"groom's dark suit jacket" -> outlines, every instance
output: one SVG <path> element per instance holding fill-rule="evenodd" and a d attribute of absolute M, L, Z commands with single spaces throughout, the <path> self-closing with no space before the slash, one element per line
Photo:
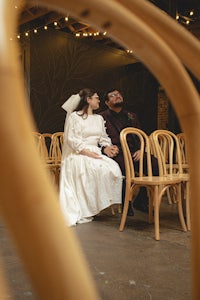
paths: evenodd
<path fill-rule="evenodd" d="M 100 113 L 103 117 L 106 123 L 105 122 L 106 130 L 108 135 L 111 139 L 113 145 L 117 145 L 119 149 L 120 150 L 118 155 L 117 156 L 113 158 L 119 165 L 121 169 L 123 175 L 125 175 L 125 168 L 123 154 L 120 141 L 120 134 L 121 130 L 127 127 L 133 127 L 140 128 L 140 124 L 137 116 L 135 113 L 127 111 L 128 110 L 123 110 L 119 113 L 115 113 L 115 112 L 109 109 L 106 110 Z M 128 137 L 128 142 L 132 153 L 133 153 L 139 149 L 139 142 L 136 137 L 132 135 Z"/>

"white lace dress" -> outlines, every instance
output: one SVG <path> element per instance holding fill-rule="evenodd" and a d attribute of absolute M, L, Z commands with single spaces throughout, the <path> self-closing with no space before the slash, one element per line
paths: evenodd
<path fill-rule="evenodd" d="M 90 115 L 85 119 L 78 115 L 77 112 L 73 112 L 68 119 L 64 135 L 64 141 L 61 168 L 60 185 L 60 204 L 68 226 L 74 225 L 83 218 L 87 218 L 96 215 L 102 210 L 116 203 L 121 203 L 122 181 L 122 176 L 121 171 L 118 165 L 113 159 L 101 154 L 101 147 L 111 145 L 111 139 L 107 136 L 104 123 L 102 116 L 96 114 Z M 101 155 L 101 159 L 96 159 L 78 153 L 83 149 L 87 149 Z"/>

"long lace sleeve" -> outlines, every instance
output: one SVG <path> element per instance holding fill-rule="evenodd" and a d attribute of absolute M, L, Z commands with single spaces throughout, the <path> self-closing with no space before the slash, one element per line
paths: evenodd
<path fill-rule="evenodd" d="M 102 147 L 104 147 L 112 145 L 111 139 L 109 137 L 106 131 L 105 122 L 103 118 L 104 117 L 101 117 L 102 121 L 102 133 L 99 140 L 99 145 Z"/>
<path fill-rule="evenodd" d="M 75 114 L 77 113 L 72 113 L 69 117 L 67 123 L 65 137 L 65 141 L 74 151 L 78 153 L 84 149 L 85 149 L 85 144 L 83 140 L 81 126 L 80 117 Z"/>

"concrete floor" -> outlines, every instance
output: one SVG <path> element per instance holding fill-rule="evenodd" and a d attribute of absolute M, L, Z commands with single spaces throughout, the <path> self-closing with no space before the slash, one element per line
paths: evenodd
<path fill-rule="evenodd" d="M 117 213 L 112 217 L 110 209 L 105 210 L 90 223 L 78 225 L 73 229 L 80 241 L 81 246 L 96 284 L 101 300 L 167 300 L 184 300 L 191 299 L 191 281 L 190 258 L 190 232 L 182 232 L 177 213 L 176 204 L 170 205 L 164 202 L 161 204 L 160 223 L 161 239 L 159 242 L 154 240 L 154 226 L 147 223 L 147 214 L 135 210 L 135 217 L 128 217 L 124 232 L 119 232 L 120 215 Z M 25 300 L 29 300 L 38 299 L 34 295 L 29 281 L 24 271 L 21 263 L 6 233 L 5 227 L 1 221 L 0 230 L 1 251 L 0 254 L 3 260 L 8 282 L 12 296 L 8 295 L 6 299 Z"/>

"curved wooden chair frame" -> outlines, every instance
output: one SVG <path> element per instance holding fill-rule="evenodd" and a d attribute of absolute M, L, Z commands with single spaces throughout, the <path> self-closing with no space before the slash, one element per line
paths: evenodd
<path fill-rule="evenodd" d="M 177 136 L 179 143 L 181 151 L 182 162 L 184 171 L 187 172 L 188 172 L 188 158 L 187 149 L 187 145 L 185 137 L 185 134 L 183 133 L 178 133 Z"/>
<path fill-rule="evenodd" d="M 23 76 L 17 56 L 17 45 L 8 39 L 14 35 L 17 25 L 17 11 L 14 7 L 13 1 L 3 0 L 0 2 L 1 20 L 0 72 L 1 101 L 0 122 L 0 137 L 4 142 L 1 148 L 1 168 L 4 175 L 0 182 L 1 195 L 0 210 L 22 257 L 27 270 L 32 280 L 34 288 L 40 299 L 97 299 L 96 291 L 75 237 L 70 229 L 66 228 L 57 201 L 57 193 L 51 186 L 49 178 L 37 153 L 31 133 L 35 130 L 30 112 L 27 108 L 26 97 L 23 86 Z M 92 24 L 100 30 L 107 31 L 111 37 L 129 49 L 133 49 L 137 56 L 158 79 L 169 95 L 187 139 L 191 186 L 192 234 L 192 271 L 193 299 L 200 299 L 199 277 L 200 273 L 200 247 L 199 243 L 200 225 L 200 201 L 194 201 L 200 198 L 200 161 L 199 157 L 200 139 L 199 131 L 200 125 L 200 113 L 199 96 L 183 65 L 185 65 L 200 79 L 199 59 L 200 55 L 200 43 L 188 32 L 169 17 L 144 0 L 100 0 L 96 1 L 90 0 L 37 0 L 38 4 L 69 13 L 75 17 Z M 18 136 L 23 136 L 23 146 L 19 142 Z M 16 4 L 20 4 L 24 1 L 16 0 Z"/>
<path fill-rule="evenodd" d="M 150 144 L 149 137 L 140 129 L 131 127 L 127 127 L 121 131 L 120 135 L 120 139 L 122 147 L 124 158 L 126 173 L 126 189 L 124 205 L 120 226 L 120 231 L 124 230 L 125 223 L 127 215 L 129 203 L 132 199 L 133 194 L 138 187 L 144 187 L 147 189 L 149 197 L 149 221 L 152 222 L 152 211 L 154 211 L 154 217 L 155 239 L 160 241 L 159 218 L 160 205 L 164 194 L 167 189 L 172 186 L 176 186 L 177 194 L 177 198 L 179 217 L 182 227 L 183 231 L 187 231 L 186 225 L 184 219 L 182 208 L 181 193 L 181 185 L 182 179 L 178 176 L 173 176 L 171 175 L 167 176 L 163 173 L 158 176 L 153 176 L 151 160 Z M 134 166 L 131 152 L 128 145 L 127 136 L 132 134 L 137 136 L 140 142 L 140 152 L 139 169 L 136 173 Z M 144 156 L 146 155 L 147 166 L 145 166 L 144 161 Z M 160 170 L 160 163 L 162 164 L 160 157 L 158 157 L 159 165 Z"/>
<path fill-rule="evenodd" d="M 183 166 L 182 155 L 180 145 L 178 138 L 173 132 L 166 130 L 156 130 L 151 134 L 155 149 L 156 149 L 159 168 L 159 176 L 168 176 L 177 178 L 177 177 L 181 179 L 183 190 L 183 197 L 181 197 L 185 200 L 186 208 L 186 218 L 187 226 L 188 230 L 191 230 L 190 213 L 190 196 L 189 198 L 190 193 L 189 174 L 184 172 L 184 168 L 185 164 Z M 173 193 L 175 192 L 174 202 L 177 202 L 176 199 L 177 194 L 175 189 L 173 189 Z M 165 147 L 162 146 L 165 145 Z"/>

